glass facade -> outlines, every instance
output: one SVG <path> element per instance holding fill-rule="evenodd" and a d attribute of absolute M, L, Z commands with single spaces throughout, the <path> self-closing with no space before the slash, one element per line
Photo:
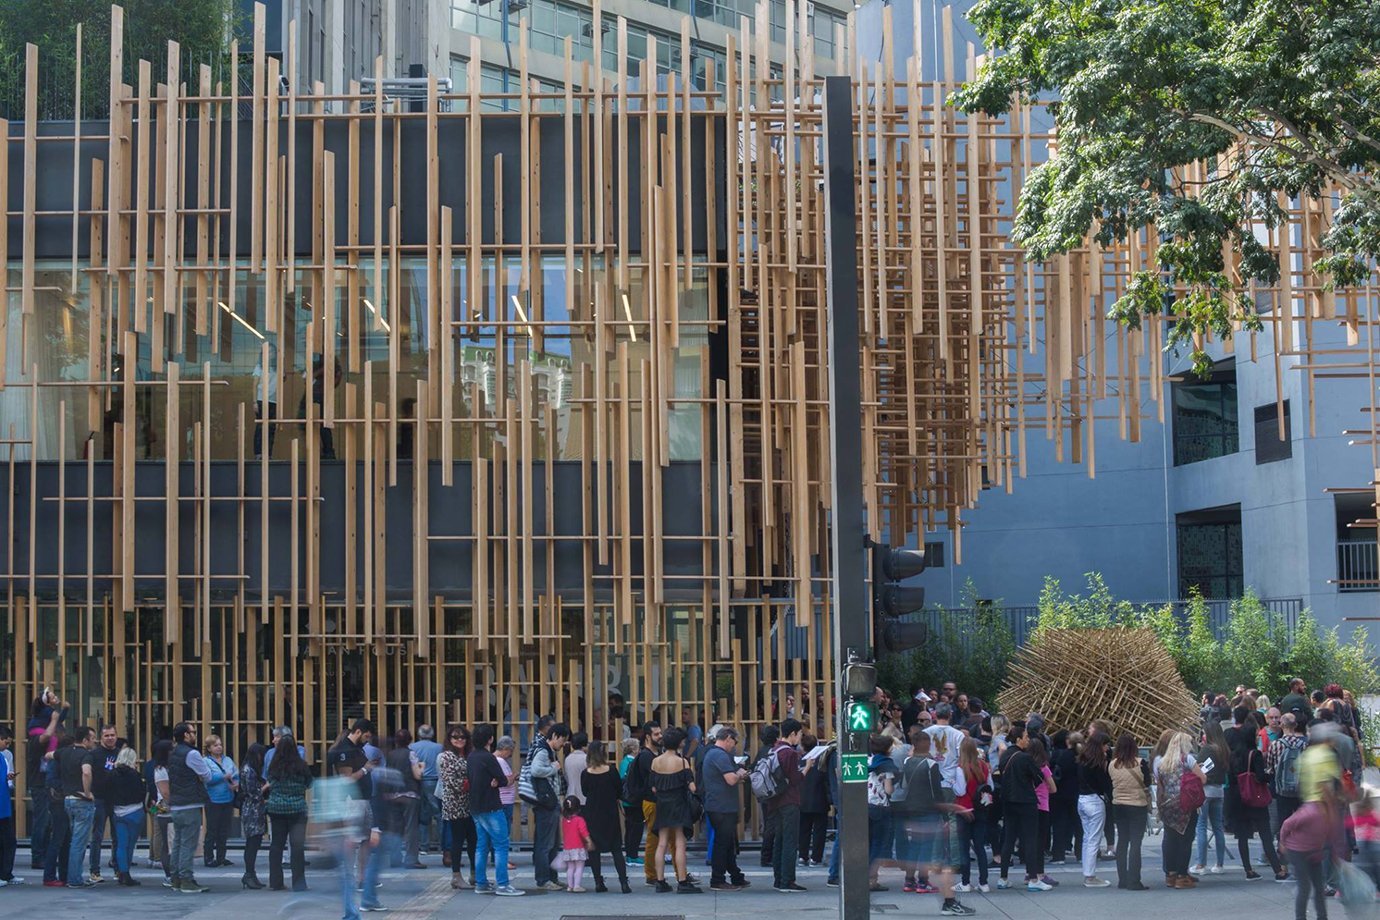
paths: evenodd
<path fill-rule="evenodd" d="M 213 460 L 234 460 L 241 455 L 239 416 L 243 408 L 247 455 L 258 402 L 266 392 L 278 415 L 270 458 L 290 460 L 292 439 L 303 434 L 307 405 L 309 323 L 325 314 L 311 305 L 317 294 L 312 271 L 297 271 L 295 292 L 285 294 L 285 328 L 276 333 L 266 330 L 264 277 L 241 273 L 234 298 L 208 302 L 208 335 L 197 335 L 194 323 L 167 322 L 168 357 L 179 356 L 181 378 L 177 406 L 180 457 L 192 458 L 198 422 Z M 531 365 L 537 456 L 547 455 L 548 439 L 555 459 L 581 458 L 586 369 L 595 366 L 592 288 L 581 269 L 568 278 L 563 256 L 549 256 L 540 263 L 535 290 L 523 292 L 517 258 L 505 258 L 500 278 L 492 258 L 486 258 L 481 322 L 455 327 L 453 417 L 491 416 L 496 410 L 499 361 L 512 369 L 525 360 Z M 35 310 L 25 318 L 17 291 L 9 293 L 5 388 L 0 391 L 0 429 L 26 436 L 37 410 L 37 460 L 111 458 L 123 406 L 108 397 L 114 388 L 90 385 L 90 298 L 84 271 L 74 292 L 69 264 L 40 266 Z M 346 387 L 356 387 L 355 406 L 361 406 L 365 379 L 369 376 L 375 400 L 386 402 L 390 384 L 388 352 L 396 337 L 398 405 L 405 418 L 419 380 L 427 379 L 434 331 L 427 323 L 427 263 L 420 257 L 401 261 L 397 303 L 388 302 L 391 265 L 382 267 L 382 295 L 374 295 L 372 260 L 360 258 L 358 303 L 349 303 L 349 272 L 336 272 L 333 325 L 318 337 L 333 350 L 339 378 L 333 387 L 318 385 L 338 417 L 347 417 Z M 700 400 L 708 362 L 708 268 L 699 268 L 680 297 L 681 345 L 671 352 L 673 391 L 669 442 L 672 460 L 697 460 L 702 453 Z M 613 348 L 627 345 L 632 411 L 631 459 L 641 459 L 641 365 L 650 359 L 642 268 L 631 268 L 629 290 L 606 334 L 608 385 L 623 386 Z M 134 378 L 149 385 L 136 390 L 136 458 L 161 459 L 167 454 L 168 414 L 166 371 L 154 369 L 149 336 L 141 336 Z M 456 460 L 491 455 L 496 432 L 471 421 L 454 422 Z M 466 263 L 456 262 L 451 276 L 454 322 L 472 318 Z M 359 369 L 350 369 L 349 342 L 359 335 Z M 431 459 L 439 459 L 440 438 L 429 438 Z M 516 374 L 509 372 L 508 396 L 516 399 Z M 15 446 L 15 459 L 28 459 L 28 445 Z M 105 330 L 96 339 L 97 354 L 105 353 Z M 111 359 L 120 374 L 127 355 Z M 18 288 L 18 271 L 13 271 L 9 286 Z M 189 285 L 182 293 L 190 302 L 195 292 Z M 196 385 L 209 373 L 212 387 Z"/>
<path fill-rule="evenodd" d="M 1173 416 L 1174 462 L 1177 466 L 1228 455 L 1239 451 L 1238 405 L 1236 380 L 1232 378 L 1202 382 L 1181 382 L 1173 385 Z"/>

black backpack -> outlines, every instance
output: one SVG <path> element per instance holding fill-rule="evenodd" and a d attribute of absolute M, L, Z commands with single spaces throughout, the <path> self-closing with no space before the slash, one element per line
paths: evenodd
<path fill-rule="evenodd" d="M 952 802 L 952 791 L 942 786 L 942 776 L 938 763 L 929 756 L 908 758 L 901 770 L 901 785 L 892 796 L 891 807 L 894 811 L 908 815 L 921 815 L 937 813 L 940 805 Z"/>
<path fill-rule="evenodd" d="M 640 803 L 644 800 L 647 790 L 647 779 L 640 767 L 641 750 L 629 766 L 623 779 L 621 797 L 624 802 L 632 804 Z"/>

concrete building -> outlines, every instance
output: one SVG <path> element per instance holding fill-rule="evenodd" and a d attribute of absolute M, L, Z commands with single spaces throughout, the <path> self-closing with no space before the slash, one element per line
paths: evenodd
<path fill-rule="evenodd" d="M 1269 336 L 1236 341 L 1234 351 L 1215 345 L 1213 374 L 1205 381 L 1192 374 L 1188 352 L 1164 356 L 1164 423 L 1158 422 L 1156 404 L 1147 401 L 1141 439 L 1136 444 L 1117 436 L 1114 402 L 1110 402 L 1113 421 L 1099 421 L 1095 479 L 1081 466 L 1058 460 L 1055 444 L 1031 435 L 1026 478 L 1015 482 L 1013 494 L 990 488 L 965 518 L 959 566 L 951 533 L 925 536 L 931 567 L 920 579 L 930 603 L 962 607 L 973 595 L 1018 607 L 1036 603 L 1047 575 L 1057 577 L 1066 591 L 1083 591 L 1087 573 L 1100 572 L 1117 597 L 1141 601 L 1180 599 L 1196 584 L 1208 598 L 1238 597 L 1248 588 L 1267 599 L 1299 599 L 1327 626 L 1380 613 L 1375 527 L 1350 526 L 1359 519 L 1374 520 L 1375 445 L 1363 440 L 1354 444 L 1348 430 L 1369 428 L 1367 380 L 1343 370 L 1310 390 L 1299 368 L 1307 358 L 1289 353 L 1278 358 L 1286 437 L 1280 441 L 1276 393 L 1276 359 Z M 935 80 L 944 41 L 944 4 L 931 0 L 893 5 L 875 0 L 857 11 L 858 47 L 863 60 L 889 61 L 900 79 L 919 38 L 921 80 Z M 951 4 L 952 41 L 961 63 L 965 43 L 981 44 L 965 15 L 972 2 Z M 1314 348 L 1343 348 L 1345 330 L 1314 331 Z M 1296 317 L 1306 309 L 1302 294 L 1291 304 Z M 883 29 L 883 8 L 891 6 L 891 30 Z"/>

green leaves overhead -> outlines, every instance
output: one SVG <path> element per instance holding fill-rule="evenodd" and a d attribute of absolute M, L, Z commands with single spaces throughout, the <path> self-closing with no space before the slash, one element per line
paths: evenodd
<path fill-rule="evenodd" d="M 1015 100 L 1046 102 L 1054 120 L 1056 145 L 1048 160 L 1027 177 L 1015 222 L 1015 239 L 1040 260 L 1081 245 L 1090 232 L 1104 247 L 1152 224 L 1162 243 L 1157 253 L 1160 271 L 1139 274 L 1112 310 L 1113 317 L 1135 326 L 1142 316 L 1173 312 L 1179 319 L 1167 344 L 1174 347 L 1201 335 L 1229 336 L 1233 321 L 1260 328 L 1249 283 L 1272 284 L 1279 279 L 1280 264 L 1263 240 L 1286 219 L 1289 201 L 1330 196 L 1334 222 L 1322 241 L 1328 254 L 1315 265 L 1338 285 L 1353 285 L 1369 276 L 1380 248 L 1380 188 L 1374 176 L 1380 148 L 1380 0 L 979 0 L 969 17 L 995 54 L 954 100 L 964 110 L 1004 114 Z M 1206 367 L 1206 356 L 1195 352 L 1196 364 Z"/>

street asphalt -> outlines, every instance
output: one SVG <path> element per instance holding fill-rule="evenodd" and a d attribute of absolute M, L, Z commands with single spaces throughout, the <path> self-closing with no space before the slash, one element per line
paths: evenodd
<path fill-rule="evenodd" d="M 366 915 L 412 919 L 462 917 L 486 920 L 558 920 L 572 918 L 760 918 L 787 910 L 808 918 L 838 916 L 838 891 L 827 887 L 822 868 L 798 869 L 798 880 L 808 891 L 789 895 L 772 890 L 770 870 L 759 867 L 756 852 L 744 852 L 743 864 L 752 887 L 735 893 L 706 892 L 696 895 L 656 894 L 643 884 L 641 867 L 632 869 L 633 894 L 621 895 L 615 883 L 611 894 L 595 894 L 588 870 L 585 883 L 591 894 L 533 892 L 530 853 L 518 854 L 512 880 L 529 894 L 520 898 L 499 898 L 449 889 L 450 873 L 435 854 L 424 858 L 430 869 L 387 871 L 379 894 L 389 913 Z M 28 851 L 21 849 L 19 863 L 25 884 L 0 889 L 0 913 L 10 916 L 48 916 L 66 919 L 128 916 L 198 920 L 266 920 L 270 918 L 332 920 L 342 913 L 336 872 L 327 870 L 308 871 L 309 893 L 244 891 L 240 884 L 239 851 L 229 854 L 237 867 L 216 869 L 197 868 L 197 879 L 212 891 L 198 895 L 177 893 L 161 887 L 161 871 L 146 868 L 145 850 L 139 849 L 135 876 L 145 883 L 139 888 L 119 888 L 111 880 L 88 890 L 50 889 L 41 886 L 41 873 L 29 871 Z M 1049 869 L 1062 886 L 1048 893 L 1028 893 L 1022 888 L 960 895 L 982 917 L 1051 920 L 1257 920 L 1291 917 L 1294 884 L 1273 882 L 1270 877 L 1248 882 L 1235 858 L 1229 858 L 1223 874 L 1205 876 L 1195 891 L 1172 891 L 1164 888 L 1159 868 L 1159 837 L 1146 837 L 1144 876 L 1148 892 L 1125 892 L 1115 888 L 1085 889 L 1077 863 Z M 941 898 L 901 892 L 899 872 L 886 870 L 881 878 L 892 890 L 871 894 L 873 918 L 939 916 Z M 707 886 L 708 872 L 700 852 L 692 869 Z M 1103 861 L 1098 875 L 1115 881 L 1115 865 Z M 266 881 L 265 854 L 260 855 L 259 876 Z M 1334 902 L 1333 919 L 1344 916 L 1339 902 Z"/>

